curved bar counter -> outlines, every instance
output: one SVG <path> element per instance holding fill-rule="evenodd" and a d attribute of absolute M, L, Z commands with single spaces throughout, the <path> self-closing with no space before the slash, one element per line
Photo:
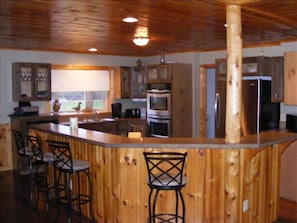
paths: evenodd
<path fill-rule="evenodd" d="M 222 139 L 167 138 L 139 138 L 135 139 L 94 131 L 82 129 L 71 130 L 68 126 L 56 124 L 39 124 L 30 126 L 30 134 L 38 135 L 44 140 L 49 139 L 54 140 L 69 141 L 74 159 L 85 159 L 91 162 L 91 172 L 93 187 L 93 204 L 95 217 L 98 222 L 110 223 L 147 222 L 148 211 L 147 205 L 149 190 L 147 183 L 147 172 L 143 155 L 143 151 L 173 151 L 188 152 L 185 169 L 187 177 L 187 185 L 182 190 L 186 205 L 186 222 L 191 223 L 218 222 L 251 222 L 255 223 L 272 222 L 278 218 L 280 167 L 281 154 L 289 144 L 297 139 L 297 134 L 286 132 L 267 132 L 242 138 L 240 143 L 231 144 Z M 172 209 L 174 204 L 173 195 L 164 193 L 157 209 Z M 243 201 L 248 201 L 248 208 L 243 210 Z M 86 206 L 83 213 L 88 213 Z"/>

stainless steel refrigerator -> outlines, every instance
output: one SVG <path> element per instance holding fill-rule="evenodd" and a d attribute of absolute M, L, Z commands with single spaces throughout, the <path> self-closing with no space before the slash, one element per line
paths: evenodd
<path fill-rule="evenodd" d="M 257 134 L 264 130 L 277 129 L 279 128 L 280 112 L 280 103 L 271 103 L 271 77 L 265 76 L 244 76 L 242 82 L 242 109 L 241 128 L 242 136 L 253 134 Z M 219 77 L 216 81 L 215 111 L 215 137 L 220 138 L 225 138 L 225 127 L 226 105 L 226 77 Z"/>

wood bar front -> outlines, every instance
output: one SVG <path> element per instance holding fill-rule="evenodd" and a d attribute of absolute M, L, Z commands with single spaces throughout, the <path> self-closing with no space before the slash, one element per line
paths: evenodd
<path fill-rule="evenodd" d="M 38 135 L 44 140 L 48 139 L 66 141 L 70 143 L 73 159 L 85 159 L 91 162 L 91 174 L 93 186 L 93 204 L 95 217 L 98 222 L 110 223 L 147 222 L 148 212 L 147 204 L 149 192 L 149 188 L 147 184 L 147 172 L 143 155 L 143 151 L 176 151 L 183 152 L 187 151 L 188 155 L 186 161 L 185 171 L 187 178 L 187 183 L 182 191 L 186 204 L 186 222 L 191 223 L 220 222 L 230 222 L 230 218 L 237 219 L 241 222 L 265 223 L 272 222 L 278 218 L 280 168 L 281 154 L 289 144 L 297 139 L 297 134 L 285 132 L 267 132 L 256 135 L 244 137 L 239 143 L 225 143 L 224 139 L 170 138 L 166 139 L 154 138 L 141 138 L 135 139 L 94 131 L 82 129 L 72 130 L 69 127 L 57 124 L 39 124 L 31 127 L 30 134 Z M 162 193 L 161 204 L 158 208 L 173 209 L 174 201 L 170 194 Z M 239 162 L 235 163 L 231 157 L 226 157 L 231 150 L 234 156 L 239 156 Z M 248 201 L 248 209 L 243 211 L 243 201 Z M 229 180 L 239 182 L 239 184 L 232 184 Z M 87 207 L 82 211 L 87 215 Z M 229 209 L 225 206 L 234 208 Z"/>

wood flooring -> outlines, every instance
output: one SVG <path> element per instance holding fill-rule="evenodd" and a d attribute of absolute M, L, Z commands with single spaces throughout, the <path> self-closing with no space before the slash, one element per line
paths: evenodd
<path fill-rule="evenodd" d="M 46 200 L 45 193 L 41 192 L 40 193 L 38 205 L 36 207 L 32 207 L 31 203 L 27 195 L 30 194 L 28 190 L 23 190 L 22 194 L 18 195 L 17 191 L 16 182 L 16 177 L 13 171 L 6 171 L 4 172 L 0 172 L 0 223 L 54 223 L 52 222 L 61 223 L 67 223 L 68 217 L 69 216 L 66 211 L 63 207 L 58 208 L 58 205 L 50 205 L 48 213 L 47 214 L 46 207 Z M 71 223 L 81 222 L 85 223 L 91 222 L 90 219 L 83 216 L 76 215 L 71 221 Z"/>
<path fill-rule="evenodd" d="M 31 207 L 29 200 L 24 199 L 26 198 L 25 193 L 20 196 L 17 195 L 16 180 L 15 174 L 11 171 L 0 172 L 0 223 L 50 223 L 54 222 L 61 223 L 66 223 L 68 218 L 67 212 L 62 208 L 60 208 L 60 214 L 56 205 L 51 205 L 47 214 L 46 210 L 46 201 L 44 193 L 40 193 L 40 197 L 38 205 L 35 208 Z M 76 216 L 70 221 L 74 223 L 79 222 L 87 223 L 92 221 L 82 216 Z M 280 217 L 280 219 L 273 223 L 297 223 L 297 220 L 291 220 Z M 280 205 L 281 215 L 283 209 L 287 209 L 287 204 L 282 201 L 281 200 Z"/>

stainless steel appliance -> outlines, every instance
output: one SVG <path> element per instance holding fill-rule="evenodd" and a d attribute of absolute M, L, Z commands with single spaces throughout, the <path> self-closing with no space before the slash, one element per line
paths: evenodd
<path fill-rule="evenodd" d="M 164 117 L 156 117 L 158 118 L 147 117 L 147 121 L 148 123 L 150 136 L 157 137 L 166 138 L 170 137 L 171 129 L 171 120 L 168 116 L 168 118 Z"/>
<path fill-rule="evenodd" d="M 275 129 L 279 129 L 280 111 L 280 103 L 271 103 L 271 77 L 265 76 L 244 76 L 242 83 L 242 116 L 241 120 L 242 134 L 243 136 L 251 134 L 257 134 L 264 130 Z M 219 138 L 225 137 L 225 127 L 226 105 L 226 79 L 222 77 L 217 79 L 216 83 L 215 116 L 215 136 Z"/>
<path fill-rule="evenodd" d="M 170 117 L 171 115 L 171 94 L 170 90 L 163 90 L 153 89 L 147 91 L 147 115 L 150 116 L 158 117 L 159 116 L 166 117 Z"/>
<path fill-rule="evenodd" d="M 147 119 L 149 128 L 149 132 L 151 136 L 158 137 L 170 137 L 171 129 L 171 91 L 170 84 L 156 83 L 158 84 L 149 84 L 147 92 Z"/>

